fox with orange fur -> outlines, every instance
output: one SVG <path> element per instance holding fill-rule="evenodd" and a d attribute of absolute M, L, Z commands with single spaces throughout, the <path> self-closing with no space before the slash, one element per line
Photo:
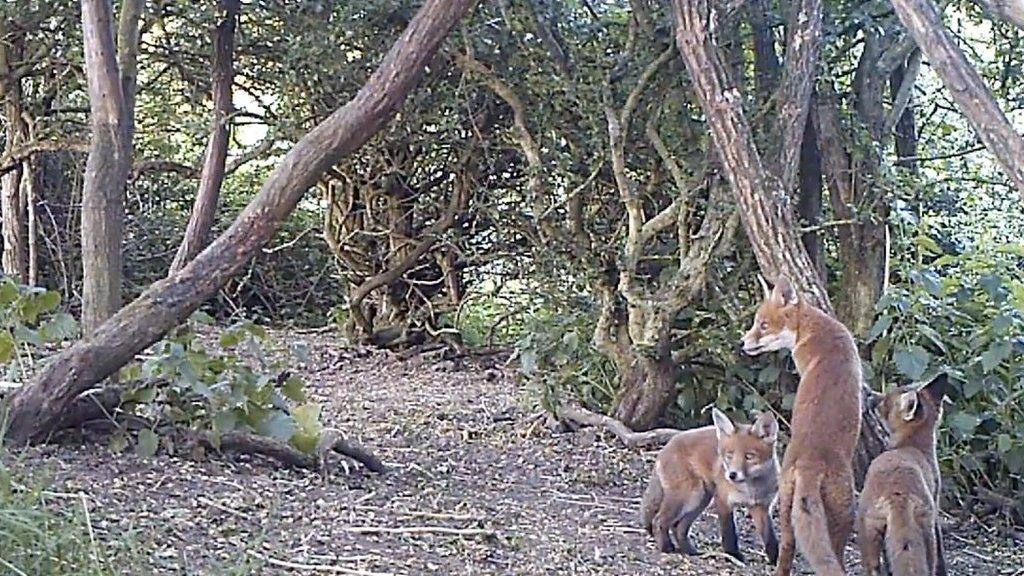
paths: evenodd
<path fill-rule="evenodd" d="M 774 563 L 778 553 L 777 541 L 771 524 L 770 510 L 777 494 L 778 464 L 775 448 L 778 430 L 777 422 L 771 413 L 760 414 L 751 425 L 735 424 L 723 413 L 716 408 L 713 412 L 714 425 L 685 431 L 675 435 L 659 454 L 641 506 L 641 516 L 644 527 L 655 539 L 660 550 L 664 552 L 680 551 L 687 554 L 698 554 L 689 538 L 689 531 L 692 524 L 714 498 L 718 512 L 722 545 L 725 552 L 741 560 L 733 511 L 739 505 L 748 506 L 770 561 Z M 672 530 L 676 541 L 672 543 Z"/>
<path fill-rule="evenodd" d="M 756 313 L 752 328 L 742 338 L 744 352 L 754 355 L 785 348 L 791 350 L 800 378 L 792 413 L 791 438 L 783 459 L 779 489 L 780 541 L 776 576 L 790 576 L 795 550 L 799 549 L 817 575 L 845 576 L 843 565 L 844 549 L 854 526 L 854 479 L 852 460 L 861 427 L 861 364 L 853 337 L 846 327 L 802 298 L 788 278 L 781 276 L 772 290 L 759 276 L 766 297 Z"/>
<path fill-rule="evenodd" d="M 935 449 L 937 427 L 942 415 L 942 402 L 948 382 L 947 376 L 942 374 L 920 389 L 905 387 L 893 391 L 876 401 L 875 406 L 891 436 L 891 449 L 878 456 L 870 465 L 861 496 L 857 530 L 863 565 L 868 576 L 878 576 L 881 572 L 881 557 L 886 559 L 892 576 L 946 576 L 938 517 L 938 499 L 941 479 Z"/>

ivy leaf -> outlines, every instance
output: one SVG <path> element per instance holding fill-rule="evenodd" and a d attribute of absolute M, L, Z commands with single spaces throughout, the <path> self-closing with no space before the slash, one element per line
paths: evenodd
<path fill-rule="evenodd" d="M 918 345 L 914 345 L 907 349 L 897 351 L 894 355 L 893 358 L 897 368 L 902 374 L 911 380 L 917 381 L 924 374 L 928 367 L 931 356 L 924 348 Z"/>
<path fill-rule="evenodd" d="M 18 287 L 9 279 L 4 279 L 0 284 L 0 307 L 5 307 L 16 301 L 19 295 Z"/>
<path fill-rule="evenodd" d="M 44 342 L 39 332 L 31 329 L 23 325 L 17 325 L 14 329 L 13 334 L 16 341 L 31 344 L 35 346 L 43 346 Z"/>
<path fill-rule="evenodd" d="M 155 455 L 158 447 L 158 435 L 151 429 L 144 428 L 138 432 L 138 441 L 136 451 L 139 457 L 146 458 L 150 458 Z"/>
<path fill-rule="evenodd" d="M 78 325 L 73 316 L 69 314 L 61 312 L 54 315 L 43 323 L 39 331 L 43 339 L 47 342 L 58 342 L 72 338 L 76 336 L 78 331 Z"/>
<path fill-rule="evenodd" d="M 318 434 L 322 429 L 322 425 L 320 421 L 321 406 L 319 404 L 309 403 L 295 408 L 292 412 L 293 418 L 299 429 L 303 432 L 314 434 Z"/>
<path fill-rule="evenodd" d="M 992 344 L 981 356 L 982 368 L 986 374 L 990 372 L 1010 356 L 1012 349 L 1011 343 L 1007 340 L 1003 340 Z"/>

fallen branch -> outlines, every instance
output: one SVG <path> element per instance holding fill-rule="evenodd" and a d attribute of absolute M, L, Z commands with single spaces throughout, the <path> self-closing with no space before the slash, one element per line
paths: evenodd
<path fill-rule="evenodd" d="M 593 412 L 576 405 L 561 404 L 556 411 L 556 416 L 561 420 L 573 422 L 581 425 L 605 428 L 616 436 L 626 446 L 630 448 L 639 448 L 648 446 L 665 444 L 681 430 L 670 428 L 661 428 L 638 432 L 632 430 L 622 422 L 614 418 Z"/>
<path fill-rule="evenodd" d="M 344 527 L 344 531 L 359 534 L 436 534 L 460 536 L 480 536 L 491 537 L 495 536 L 494 531 L 485 529 L 467 528 L 454 528 L 439 526 L 421 526 L 399 527 L 367 526 Z"/>
<path fill-rule="evenodd" d="M 376 473 L 383 473 L 387 470 L 382 462 L 366 449 L 341 437 L 340 432 L 334 429 L 324 429 L 316 454 L 305 453 L 288 444 L 272 438 L 244 432 L 232 432 L 220 436 L 219 443 L 209 436 L 201 436 L 198 441 L 205 446 L 223 451 L 228 451 L 266 456 L 288 466 L 307 469 L 322 469 L 325 464 L 326 453 L 333 451 L 357 461 L 369 470 Z"/>
<path fill-rule="evenodd" d="M 325 572 L 343 574 L 355 576 L 396 576 L 390 573 L 373 572 L 333 565 L 318 565 L 299 563 L 289 561 L 281 560 L 249 550 L 246 553 L 268 564 L 279 567 L 310 572 Z"/>

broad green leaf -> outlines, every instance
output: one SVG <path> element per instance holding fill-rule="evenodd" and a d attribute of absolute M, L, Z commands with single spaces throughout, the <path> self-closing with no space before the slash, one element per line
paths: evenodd
<path fill-rule="evenodd" d="M 916 381 L 924 374 L 928 367 L 931 356 L 924 348 L 918 345 L 914 345 L 907 349 L 899 350 L 893 354 L 893 359 L 897 368 L 902 374 L 911 380 Z"/>
<path fill-rule="evenodd" d="M 58 342 L 70 339 L 78 335 L 78 325 L 74 318 L 69 314 L 61 312 L 55 314 L 44 322 L 40 328 L 40 333 L 43 339 L 47 342 Z"/>
<path fill-rule="evenodd" d="M 871 343 L 880 336 L 887 330 L 890 328 L 893 322 L 893 318 L 888 315 L 880 315 L 871 328 L 866 338 L 866 342 Z"/>
<path fill-rule="evenodd" d="M 231 348 L 237 345 L 241 340 L 241 334 L 238 332 L 229 330 L 222 334 L 219 339 L 219 345 L 223 348 Z"/>
<path fill-rule="evenodd" d="M 276 410 L 269 414 L 268 418 L 261 419 L 257 424 L 256 429 L 257 433 L 283 441 L 289 440 L 295 432 L 296 428 L 296 421 L 289 414 Z"/>
<path fill-rule="evenodd" d="M 773 363 L 758 372 L 758 382 L 762 384 L 771 384 L 777 382 L 781 372 L 780 372 L 779 366 Z"/>
<path fill-rule="evenodd" d="M 987 374 L 997 367 L 1001 363 L 1009 357 L 1012 352 L 1012 344 L 1007 340 L 1003 340 L 994 343 L 981 355 L 981 359 L 983 371 Z"/>
<path fill-rule="evenodd" d="M 16 344 L 14 338 L 8 330 L 0 330 L 0 363 L 6 364 L 13 358 Z"/>
<path fill-rule="evenodd" d="M 966 399 L 971 399 L 984 389 L 982 380 L 979 378 L 969 378 L 963 383 L 962 390 Z"/>
<path fill-rule="evenodd" d="M 948 417 L 948 424 L 950 428 L 962 438 L 967 438 L 971 436 L 980 423 L 980 418 L 976 415 L 965 412 L 957 412 Z"/>
<path fill-rule="evenodd" d="M 305 402 L 306 396 L 303 387 L 303 380 L 297 376 L 291 375 L 286 381 L 282 387 L 281 392 L 288 398 L 296 402 Z"/>
<path fill-rule="evenodd" d="M 309 403 L 297 407 L 292 411 L 292 415 L 301 432 L 317 435 L 322 429 L 322 425 L 320 421 L 321 406 L 319 404 Z"/>
<path fill-rule="evenodd" d="M 138 441 L 136 449 L 137 454 L 143 458 L 149 458 L 155 456 L 158 446 L 158 436 L 152 429 L 144 428 L 138 432 Z"/>
<path fill-rule="evenodd" d="M 997 448 L 1000 454 L 1004 454 L 1011 450 L 1012 446 L 1012 440 L 1008 434 L 999 434 L 997 441 Z"/>
<path fill-rule="evenodd" d="M 4 307 L 16 301 L 19 295 L 18 287 L 9 279 L 6 278 L 0 281 L 0 307 Z"/>
<path fill-rule="evenodd" d="M 13 336 L 17 342 L 31 344 L 35 346 L 42 346 L 44 342 L 39 332 L 31 329 L 23 325 L 18 325 L 14 327 Z"/>
<path fill-rule="evenodd" d="M 1011 472 L 1015 474 L 1024 473 L 1024 447 L 1019 446 L 1008 451 L 1003 457 L 1004 461 Z"/>
<path fill-rule="evenodd" d="M 212 325 L 216 322 L 214 318 L 205 312 L 200 310 L 195 311 L 190 318 L 191 321 L 201 325 Z"/>
<path fill-rule="evenodd" d="M 213 429 L 219 434 L 227 433 L 232 431 L 236 428 L 238 419 L 237 416 L 233 410 L 226 410 L 217 413 L 213 420 Z"/>
<path fill-rule="evenodd" d="M 50 312 L 57 309 L 60 305 L 61 297 L 60 293 L 56 291 L 47 291 L 35 297 L 38 303 L 36 308 L 41 312 Z"/>

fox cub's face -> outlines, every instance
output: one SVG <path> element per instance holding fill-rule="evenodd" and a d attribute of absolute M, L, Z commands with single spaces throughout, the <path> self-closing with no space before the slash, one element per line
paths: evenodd
<path fill-rule="evenodd" d="M 795 322 L 799 298 L 795 288 L 788 278 L 781 276 L 772 290 L 762 277 L 758 276 L 764 292 L 764 300 L 757 310 L 752 328 L 743 337 L 742 346 L 745 353 L 755 355 L 784 348 L 792 349 L 796 343 L 796 335 Z"/>
<path fill-rule="evenodd" d="M 776 444 L 778 432 L 778 425 L 772 413 L 761 414 L 752 425 L 736 425 L 723 413 L 716 408 L 713 412 L 713 420 L 717 431 L 719 456 L 727 479 L 734 484 L 741 484 L 764 476 L 776 470 Z"/>
<path fill-rule="evenodd" d="M 926 385 L 920 388 L 907 386 L 899 388 L 874 400 L 876 408 L 890 434 L 895 437 L 908 436 L 920 429 L 934 429 L 942 416 L 942 402 L 948 382 L 947 374 L 941 374 Z"/>

